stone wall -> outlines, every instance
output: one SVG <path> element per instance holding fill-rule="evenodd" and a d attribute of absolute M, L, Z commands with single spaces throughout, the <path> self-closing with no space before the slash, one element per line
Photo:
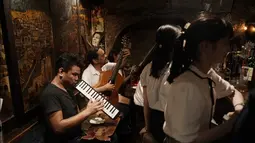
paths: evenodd
<path fill-rule="evenodd" d="M 139 59 L 145 55 L 148 50 L 152 46 L 155 39 L 155 32 L 158 26 L 162 24 L 174 24 L 170 22 L 176 21 L 168 19 L 174 19 L 177 17 L 181 19 L 188 21 L 192 20 L 198 13 L 200 11 L 204 9 L 204 3 L 211 3 L 211 11 L 221 16 L 225 17 L 229 19 L 234 23 L 238 23 L 241 19 L 245 19 L 252 15 L 252 9 L 247 7 L 254 5 L 252 0 L 236 0 L 233 5 L 233 0 L 224 0 L 220 1 L 216 0 L 213 1 L 207 0 L 202 1 L 200 0 L 189 1 L 185 0 L 160 0 L 156 1 L 152 0 L 140 0 L 132 1 L 126 0 L 122 1 L 116 0 L 106 0 L 104 6 L 106 10 L 105 21 L 105 36 L 106 52 L 109 53 L 111 49 L 120 48 L 120 42 L 121 37 L 125 32 L 129 32 L 133 37 L 131 38 L 132 46 L 132 55 Z M 133 26 L 139 24 L 140 22 L 140 26 Z M 146 30 L 143 28 L 146 27 Z M 147 26 L 152 25 L 154 26 Z M 134 27 L 136 28 L 129 28 Z"/>
<path fill-rule="evenodd" d="M 121 37 L 128 32 L 131 37 L 132 49 L 131 54 L 136 58 L 132 58 L 134 62 L 138 64 L 146 54 L 149 49 L 153 46 L 155 39 L 155 33 L 157 29 L 160 25 L 167 24 L 179 24 L 183 25 L 183 21 L 179 19 L 184 19 L 188 20 L 193 18 L 200 9 L 200 5 L 197 5 L 197 3 L 193 3 L 193 6 L 188 9 L 190 10 L 181 10 L 175 7 L 174 10 L 171 0 L 160 0 L 156 1 L 152 0 L 136 0 L 135 2 L 126 0 L 127 1 L 109 0 L 105 2 L 106 13 L 105 18 L 105 34 L 106 53 L 108 53 L 113 49 L 120 48 Z"/>

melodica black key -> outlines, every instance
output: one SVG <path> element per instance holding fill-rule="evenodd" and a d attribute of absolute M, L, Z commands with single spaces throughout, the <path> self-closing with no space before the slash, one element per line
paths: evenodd
<path fill-rule="evenodd" d="M 114 106 L 103 97 L 102 94 L 98 93 L 97 91 L 84 81 L 82 80 L 81 80 L 77 83 L 76 88 L 77 90 L 83 94 L 81 95 L 83 95 L 89 99 L 93 99 L 96 100 L 98 99 L 103 100 L 104 104 L 104 108 L 103 111 L 112 119 L 114 119 L 119 115 L 120 111 Z"/>

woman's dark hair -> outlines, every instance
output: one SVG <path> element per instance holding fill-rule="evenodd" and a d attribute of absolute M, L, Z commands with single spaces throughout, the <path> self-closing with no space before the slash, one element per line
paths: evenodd
<path fill-rule="evenodd" d="M 171 59 L 170 58 L 174 48 L 173 49 L 176 40 L 181 34 L 181 28 L 176 26 L 168 25 L 162 25 L 157 29 L 156 36 L 156 47 L 154 55 L 153 53 L 151 72 L 150 70 L 150 75 L 154 77 L 155 78 L 159 78 L 161 74 L 160 72 L 162 71 L 162 70 Z"/>
<path fill-rule="evenodd" d="M 68 69 L 69 71 L 72 67 L 73 66 L 77 66 L 81 68 L 82 66 L 81 60 L 78 55 L 71 53 L 64 53 L 60 55 L 57 60 L 56 63 L 55 73 L 57 74 L 59 69 L 62 68 L 63 68 L 64 72 L 68 72 Z"/>
<path fill-rule="evenodd" d="M 185 39 L 185 44 L 184 48 L 182 43 L 180 46 L 182 47 L 175 47 L 175 52 L 173 57 L 173 61 L 168 79 L 167 79 L 169 83 L 172 83 L 174 79 L 187 70 L 194 60 L 199 60 L 199 45 L 202 41 L 215 42 L 216 42 L 223 38 L 227 37 L 232 38 L 233 34 L 233 29 L 231 23 L 221 18 L 216 17 L 211 15 L 207 15 L 203 14 L 204 15 L 200 15 L 198 19 L 192 22 L 185 32 L 179 39 L 183 41 Z"/>

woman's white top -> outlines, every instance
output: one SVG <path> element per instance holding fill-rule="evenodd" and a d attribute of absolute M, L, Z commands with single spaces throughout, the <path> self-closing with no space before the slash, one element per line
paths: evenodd
<path fill-rule="evenodd" d="M 201 79 L 189 70 L 185 72 L 175 79 L 173 83 L 169 84 L 168 82 L 164 82 L 164 86 L 161 87 L 160 92 L 163 96 L 167 97 L 167 103 L 165 109 L 165 122 L 163 128 L 164 132 L 169 136 L 180 142 L 191 142 L 196 139 L 200 131 L 208 130 L 211 119 L 211 108 L 212 104 L 210 94 L 210 90 L 207 78 L 211 78 L 214 82 L 214 103 L 216 102 L 216 98 L 221 98 L 230 95 L 234 92 L 234 87 L 224 80 L 212 69 L 206 74 L 202 72 L 194 66 L 190 66 L 190 69 L 196 73 L 200 76 L 206 79 Z M 214 112 L 214 106 L 213 109 Z"/>
<path fill-rule="evenodd" d="M 150 108 L 161 111 L 164 111 L 165 103 L 165 97 L 160 95 L 159 92 L 159 90 L 163 80 L 168 76 L 170 72 L 169 71 L 169 67 L 171 66 L 166 66 L 162 71 L 162 73 L 159 78 L 154 78 L 154 77 L 150 75 L 152 63 L 149 63 L 143 70 L 140 76 L 140 80 L 141 84 L 142 87 L 146 87 L 147 92 L 147 96 L 149 105 Z"/>
<path fill-rule="evenodd" d="M 136 90 L 134 96 L 134 103 L 139 106 L 144 106 L 143 90 L 143 88 L 141 85 L 141 82 L 139 81 L 137 85 Z"/>

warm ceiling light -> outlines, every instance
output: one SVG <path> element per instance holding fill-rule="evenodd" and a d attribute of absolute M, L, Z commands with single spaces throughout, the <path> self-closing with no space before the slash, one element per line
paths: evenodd
<path fill-rule="evenodd" d="M 245 26 L 242 28 L 245 30 L 249 29 Z"/>
<path fill-rule="evenodd" d="M 255 27 L 253 25 L 250 30 L 252 31 L 250 32 L 255 32 Z"/>

